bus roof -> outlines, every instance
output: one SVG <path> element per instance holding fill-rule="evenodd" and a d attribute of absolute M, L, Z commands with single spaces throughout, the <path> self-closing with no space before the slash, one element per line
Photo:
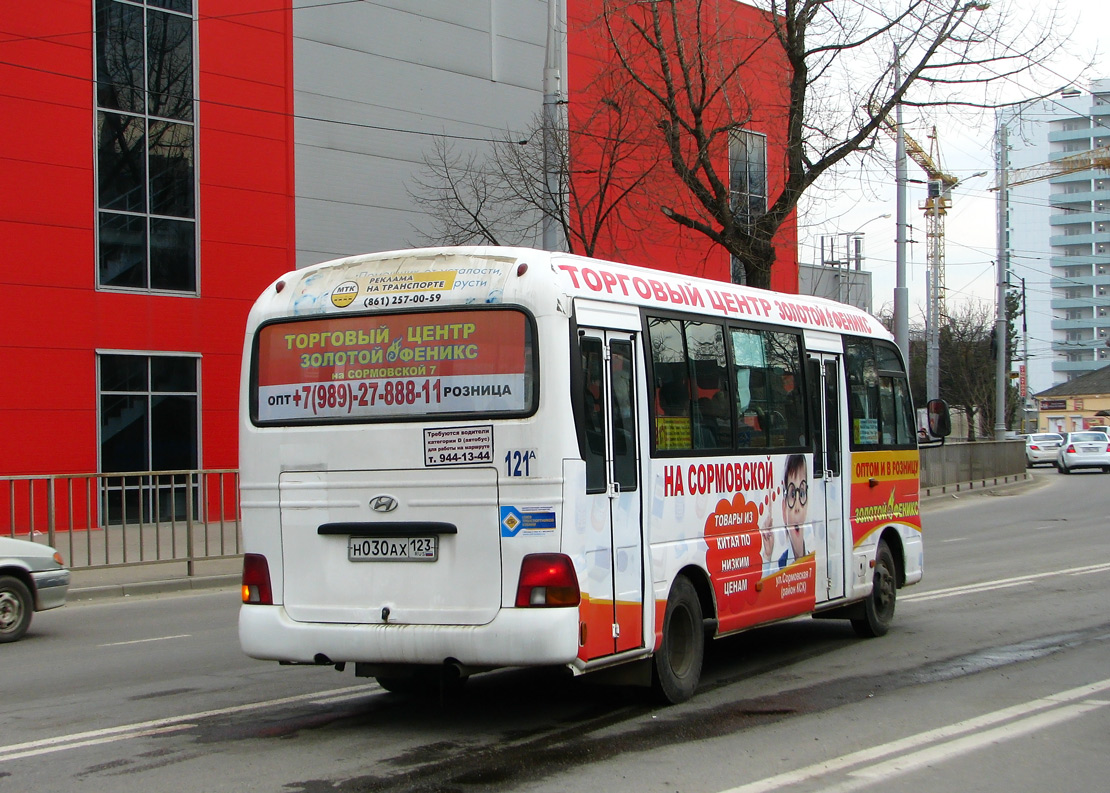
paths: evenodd
<path fill-rule="evenodd" d="M 888 339 L 893 338 L 876 318 L 853 306 L 818 297 L 776 292 L 564 253 L 516 247 L 470 246 L 462 247 L 434 247 L 363 254 L 320 263 L 283 275 L 256 302 L 251 319 L 253 325 L 270 318 L 366 310 L 508 303 L 521 303 L 535 310 L 560 306 L 565 314 L 571 301 L 557 301 L 560 295 L 666 310 L 687 311 L 723 318 L 763 321 L 812 330 L 849 333 Z M 545 293 L 555 299 L 543 300 Z"/>

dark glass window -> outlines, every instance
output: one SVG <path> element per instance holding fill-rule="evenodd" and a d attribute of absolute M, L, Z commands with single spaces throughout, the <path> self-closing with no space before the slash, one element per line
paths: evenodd
<path fill-rule="evenodd" d="M 143 23 L 144 13 L 141 7 L 111 0 L 97 0 L 95 18 L 96 30 L 97 104 L 103 108 L 138 113 L 145 112 Z"/>
<path fill-rule="evenodd" d="M 147 151 L 145 131 L 145 121 L 142 117 L 108 113 L 98 113 L 98 191 L 100 208 L 132 212 L 146 212 L 146 173 Z"/>
<path fill-rule="evenodd" d="M 613 419 L 612 437 L 613 453 L 613 479 L 623 492 L 634 490 L 638 487 L 638 471 L 636 461 L 636 435 L 634 401 L 635 386 L 632 343 L 627 341 L 613 341 L 611 345 L 610 378 L 612 393 L 611 407 Z"/>
<path fill-rule="evenodd" d="M 188 120 L 193 119 L 193 64 L 192 17 L 149 10 L 147 14 L 147 60 L 149 115 L 161 117 Z"/>
<path fill-rule="evenodd" d="M 101 212 L 99 220 L 99 281 L 102 286 L 142 288 L 146 283 L 147 219 L 141 216 Z"/>
<path fill-rule="evenodd" d="M 194 193 L 193 138 L 193 127 L 187 124 L 152 121 L 148 132 L 149 186 L 150 210 L 152 214 L 192 219 L 195 209 Z"/>
<path fill-rule="evenodd" d="M 98 277 L 102 287 L 196 293 L 196 227 L 194 98 L 193 7 L 191 0 L 132 0 L 96 0 L 97 157 L 99 224 Z"/>
<path fill-rule="evenodd" d="M 601 338 L 587 337 L 581 340 L 581 350 L 584 397 L 583 425 L 585 438 L 584 457 L 586 464 L 586 493 L 600 493 L 605 491 L 607 486 L 607 476 L 605 458 L 605 447 L 606 425 L 604 406 L 603 353 Z"/>
<path fill-rule="evenodd" d="M 718 323 L 668 318 L 648 317 L 648 331 L 652 360 L 653 391 L 652 398 L 656 451 L 801 449 L 808 445 L 800 337 L 797 333 L 724 326 Z"/>
<path fill-rule="evenodd" d="M 106 354 L 99 356 L 101 407 L 101 471 L 145 471 L 154 465 L 154 470 L 191 469 L 196 467 L 198 459 L 197 426 L 197 359 L 193 357 Z"/>
<path fill-rule="evenodd" d="M 190 485 L 186 474 L 148 474 L 143 472 L 192 471 L 199 467 L 199 402 L 197 368 L 199 359 L 194 357 L 104 354 L 99 356 L 100 471 L 106 474 L 117 473 L 130 475 L 104 477 L 103 510 L 110 522 L 181 518 L 186 516 L 186 500 Z"/>
<path fill-rule="evenodd" d="M 867 339 L 848 338 L 846 342 L 846 355 L 845 362 L 849 396 L 849 417 L 851 432 L 851 448 L 856 449 L 909 448 L 916 445 L 915 424 L 905 370 L 895 347 L 889 343 Z"/>
<path fill-rule="evenodd" d="M 731 337 L 735 371 L 738 444 L 740 448 L 763 449 L 768 448 L 781 449 L 807 446 L 807 439 L 800 338 L 796 333 L 779 331 L 731 328 Z"/>
<path fill-rule="evenodd" d="M 749 225 L 757 218 L 766 212 L 767 194 L 766 139 L 763 135 L 743 130 L 735 130 L 730 133 L 730 185 L 730 202 L 734 218 L 743 225 Z"/>

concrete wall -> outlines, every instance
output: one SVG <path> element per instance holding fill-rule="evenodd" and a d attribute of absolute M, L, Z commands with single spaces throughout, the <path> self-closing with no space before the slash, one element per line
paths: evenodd
<path fill-rule="evenodd" d="M 1001 441 L 982 441 L 967 443 L 956 442 L 921 448 L 921 485 L 922 493 L 929 489 L 966 483 L 979 483 L 985 480 L 1023 475 L 1025 471 L 1025 446 L 1023 441 L 1017 440 Z"/>

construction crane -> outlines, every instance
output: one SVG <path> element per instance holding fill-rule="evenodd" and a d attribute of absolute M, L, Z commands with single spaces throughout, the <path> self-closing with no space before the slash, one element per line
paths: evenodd
<path fill-rule="evenodd" d="M 941 317 L 945 315 L 945 217 L 952 204 L 952 189 L 961 181 L 956 177 L 943 171 L 940 166 L 938 134 L 934 125 L 929 136 L 930 153 L 903 130 L 901 134 L 905 144 L 906 154 L 927 174 L 927 198 L 918 206 L 925 211 L 927 247 L 926 374 L 927 394 L 939 395 L 939 358 Z M 883 130 L 897 141 L 899 134 L 897 126 L 884 116 L 882 123 Z"/>
<path fill-rule="evenodd" d="M 951 196 L 952 190 L 959 182 L 959 178 L 943 171 L 939 164 L 939 143 L 935 125 L 928 137 L 930 141 L 930 152 L 928 152 L 908 134 L 903 131 L 906 153 L 925 173 L 928 178 L 926 199 L 918 205 L 926 216 L 927 266 L 930 277 L 928 306 L 936 311 L 936 317 L 927 317 L 927 330 L 939 326 L 939 319 L 945 312 L 945 217 L 952 204 Z M 898 136 L 897 127 L 888 119 L 884 118 L 882 126 L 885 132 L 896 140 Z"/>
<path fill-rule="evenodd" d="M 1091 169 L 1110 169 L 1110 146 L 1103 146 L 1034 165 L 1010 170 L 1008 176 L 1006 187 L 1011 188 L 1058 176 Z M 1000 190 L 1000 185 L 988 189 L 995 191 Z"/>

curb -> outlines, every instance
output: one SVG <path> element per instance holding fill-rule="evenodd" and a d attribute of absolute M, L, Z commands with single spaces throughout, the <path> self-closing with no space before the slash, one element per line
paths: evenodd
<path fill-rule="evenodd" d="M 1014 475 L 999 476 L 958 483 L 942 485 L 929 488 L 921 488 L 920 499 L 923 505 L 927 503 L 935 503 L 945 498 L 958 498 L 963 495 L 976 495 L 1005 492 L 1032 486 L 1038 483 L 1038 479 L 1028 472 Z"/>
<path fill-rule="evenodd" d="M 241 574 L 230 574 L 127 583 L 100 585 L 72 588 L 68 591 L 67 602 L 73 602 L 124 598 L 132 596 L 148 595 L 190 591 L 205 591 L 225 588 L 231 590 L 239 586 L 241 579 Z"/>

